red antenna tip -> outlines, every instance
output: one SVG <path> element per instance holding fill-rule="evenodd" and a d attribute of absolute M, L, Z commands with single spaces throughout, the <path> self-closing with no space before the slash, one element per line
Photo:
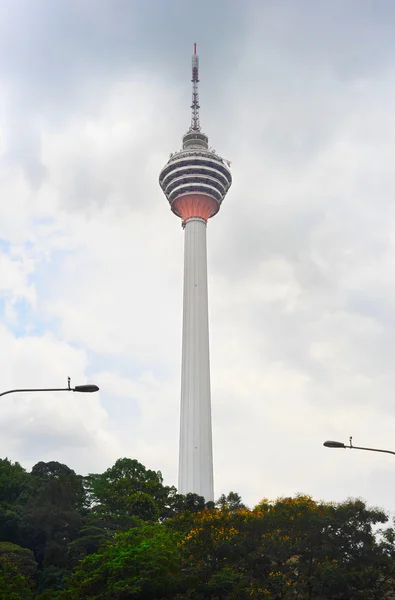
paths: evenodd
<path fill-rule="evenodd" d="M 196 48 L 197 44 L 195 42 L 194 44 L 194 53 L 196 56 Z"/>

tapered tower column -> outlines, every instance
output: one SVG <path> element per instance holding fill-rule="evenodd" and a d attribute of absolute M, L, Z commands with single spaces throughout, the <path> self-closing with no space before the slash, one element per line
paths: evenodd
<path fill-rule="evenodd" d="M 218 213 L 222 202 L 232 183 L 229 162 L 219 156 L 208 144 L 208 138 L 201 130 L 200 124 L 198 83 L 199 79 L 199 62 L 195 44 L 192 59 L 192 111 L 190 128 L 183 137 L 182 150 L 171 154 L 159 177 L 159 183 L 170 204 L 172 212 L 181 218 L 185 233 L 183 327 L 182 350 L 182 375 L 179 471 L 179 492 L 183 494 L 194 493 L 204 497 L 206 501 L 214 501 L 210 379 L 208 309 L 206 231 L 207 221 Z"/>
<path fill-rule="evenodd" d="M 179 461 L 179 493 L 186 494 L 192 490 L 207 500 L 214 500 L 211 409 L 208 306 L 207 269 L 206 221 L 199 217 L 191 217 L 185 223 L 183 320 L 182 351 L 181 410 Z"/>

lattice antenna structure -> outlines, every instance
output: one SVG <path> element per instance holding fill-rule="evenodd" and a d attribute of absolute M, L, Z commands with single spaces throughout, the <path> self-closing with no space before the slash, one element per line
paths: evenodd
<path fill-rule="evenodd" d="M 194 42 L 194 52 L 192 56 L 192 103 L 191 107 L 192 111 L 191 120 L 191 124 L 189 132 L 201 132 L 200 124 L 200 120 L 199 111 L 200 107 L 199 102 L 199 93 L 198 89 L 199 79 L 199 58 L 197 54 L 197 46 Z"/>

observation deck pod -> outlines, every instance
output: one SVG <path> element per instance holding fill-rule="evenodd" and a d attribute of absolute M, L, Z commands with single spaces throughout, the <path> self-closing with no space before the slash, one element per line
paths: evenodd
<path fill-rule="evenodd" d="M 195 131 L 191 130 L 183 136 L 183 149 L 186 150 L 194 148 L 201 148 L 208 149 L 208 138 L 203 132 Z"/>
<path fill-rule="evenodd" d="M 191 216 L 197 216 L 205 220 L 213 216 L 218 212 L 222 202 L 232 183 L 232 176 L 227 163 L 215 153 L 207 148 L 208 137 L 201 133 L 190 131 L 183 137 L 183 150 L 172 155 L 170 159 L 161 172 L 159 178 L 159 183 L 170 204 L 172 211 L 184 221 Z"/>

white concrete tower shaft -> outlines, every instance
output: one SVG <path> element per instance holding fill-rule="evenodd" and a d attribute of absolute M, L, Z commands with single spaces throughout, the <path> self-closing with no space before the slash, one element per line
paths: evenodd
<path fill-rule="evenodd" d="M 178 491 L 183 494 L 194 492 L 204 497 L 206 501 L 214 501 L 211 407 L 208 306 L 207 266 L 206 220 L 199 217 L 191 217 L 185 223 L 184 260 L 184 280 L 181 397 L 180 445 L 179 450 L 179 476 Z"/>

